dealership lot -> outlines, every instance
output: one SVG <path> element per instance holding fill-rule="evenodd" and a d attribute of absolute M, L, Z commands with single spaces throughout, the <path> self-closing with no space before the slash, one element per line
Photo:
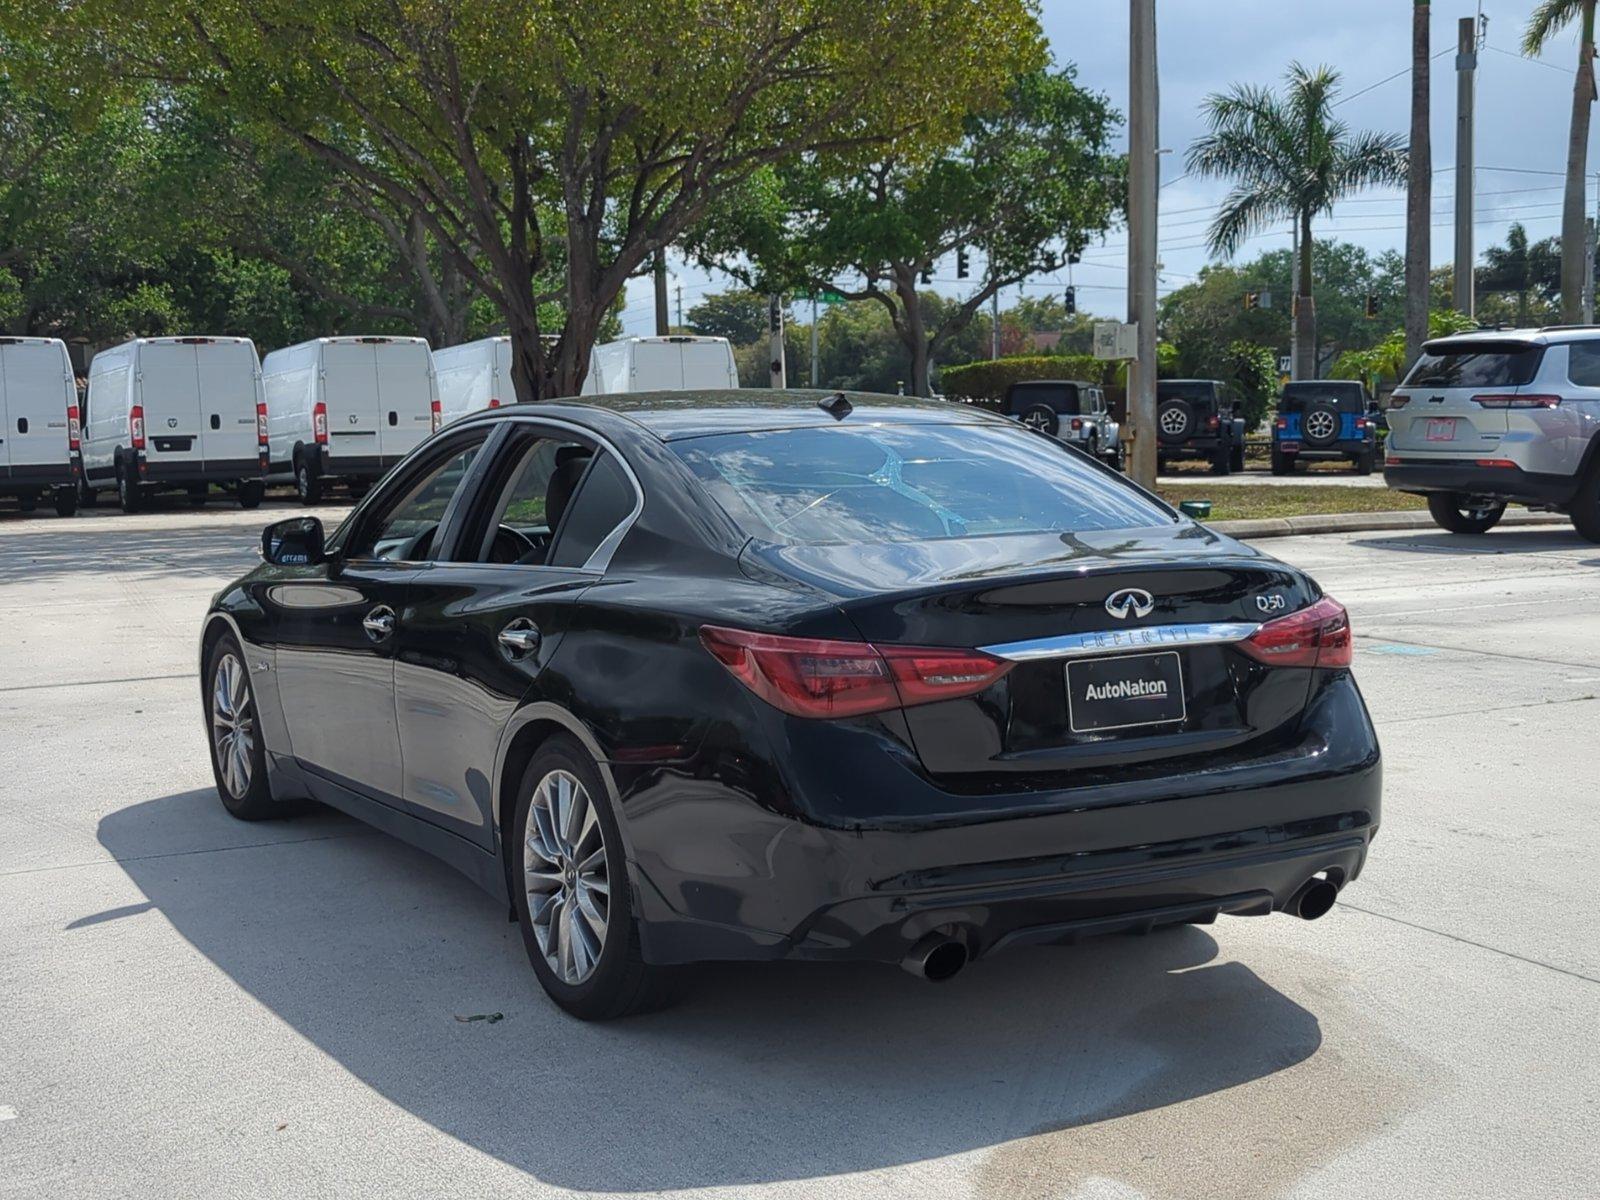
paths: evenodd
<path fill-rule="evenodd" d="M 1350 607 L 1358 635 L 1357 668 L 1388 755 L 1385 821 L 1366 872 L 1329 917 L 1310 925 L 1281 916 L 997 957 L 936 988 L 890 968 L 792 965 L 705 968 L 678 1009 L 613 1025 L 584 1026 L 563 1016 L 538 992 L 516 932 L 493 902 L 444 866 L 338 815 L 246 826 L 225 817 L 212 791 L 194 680 L 196 625 L 211 593 L 252 562 L 263 514 L 220 509 L 0 523 L 0 1196 L 542 1195 L 560 1192 L 903 1196 L 1518 1196 L 1587 1194 L 1600 1167 L 1600 899 L 1591 880 L 1600 849 L 1600 552 L 1564 527 L 1504 529 L 1478 541 L 1407 532 L 1273 540 L 1267 549 L 1305 568 Z"/>

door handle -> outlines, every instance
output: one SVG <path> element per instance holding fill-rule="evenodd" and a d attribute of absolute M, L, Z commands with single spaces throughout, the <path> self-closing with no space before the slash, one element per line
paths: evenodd
<path fill-rule="evenodd" d="M 362 625 L 369 638 L 374 641 L 381 641 L 393 634 L 395 623 L 395 615 L 392 609 L 380 605 L 369 612 L 363 620 Z"/>
<path fill-rule="evenodd" d="M 537 627 L 529 618 L 518 618 L 506 626 L 498 635 L 498 642 L 511 658 L 521 658 L 537 650 L 541 640 L 541 634 Z"/>

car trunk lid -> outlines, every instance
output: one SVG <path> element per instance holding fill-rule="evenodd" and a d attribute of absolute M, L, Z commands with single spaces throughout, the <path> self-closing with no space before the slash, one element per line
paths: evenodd
<path fill-rule="evenodd" d="M 1508 339 L 1428 342 L 1423 355 L 1391 399 L 1387 454 L 1407 458 L 1494 458 L 1508 427 L 1506 410 L 1480 404 L 1476 397 L 1515 395 L 1535 378 L 1545 349 L 1540 343 Z"/>

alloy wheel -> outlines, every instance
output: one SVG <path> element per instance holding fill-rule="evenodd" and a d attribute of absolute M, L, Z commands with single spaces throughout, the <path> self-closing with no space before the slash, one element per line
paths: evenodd
<path fill-rule="evenodd" d="M 1187 417 L 1181 409 L 1170 408 L 1160 414 L 1159 423 L 1161 430 L 1171 436 L 1181 435 L 1187 427 Z"/>
<path fill-rule="evenodd" d="M 1327 440 L 1332 438 L 1335 432 L 1335 424 L 1333 416 L 1329 413 L 1320 410 L 1310 413 L 1306 418 L 1305 429 L 1307 438 L 1318 440 Z"/>
<path fill-rule="evenodd" d="M 254 721 L 243 664 L 232 654 L 226 654 L 218 662 L 212 689 L 212 721 L 214 741 L 219 772 L 231 795 L 236 799 L 243 799 L 250 787 L 253 773 Z"/>
<path fill-rule="evenodd" d="M 569 986 L 581 983 L 593 973 L 603 950 L 609 922 L 609 874 L 605 836 L 593 801 L 581 781 L 566 770 L 552 770 L 541 779 L 534 790 L 529 811 L 523 851 L 523 863 L 529 915 L 540 953 L 557 977 Z"/>

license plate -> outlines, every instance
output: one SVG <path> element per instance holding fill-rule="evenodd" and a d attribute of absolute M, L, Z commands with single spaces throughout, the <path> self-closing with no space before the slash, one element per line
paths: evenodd
<path fill-rule="evenodd" d="M 1279 443 L 1278 449 L 1282 452 L 1298 452 L 1301 444 L 1297 441 L 1284 441 Z"/>
<path fill-rule="evenodd" d="M 1425 435 L 1427 441 L 1454 441 L 1456 432 L 1457 420 L 1453 418 L 1436 418 L 1428 420 Z"/>
<path fill-rule="evenodd" d="M 1070 729 L 1075 733 L 1091 733 L 1184 721 L 1186 712 L 1180 657 L 1176 652 L 1166 652 L 1072 661 L 1065 667 Z"/>

